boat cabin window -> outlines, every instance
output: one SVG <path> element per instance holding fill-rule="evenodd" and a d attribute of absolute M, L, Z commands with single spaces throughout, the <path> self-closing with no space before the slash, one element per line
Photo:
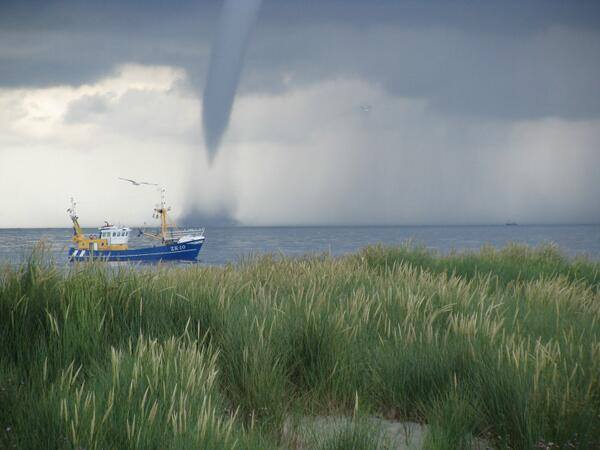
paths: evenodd
<path fill-rule="evenodd" d="M 123 229 L 119 230 L 114 230 L 116 231 L 109 230 L 105 230 L 100 232 L 100 237 L 101 239 L 120 238 L 125 238 L 130 236 L 130 231 L 124 230 L 126 229 Z"/>

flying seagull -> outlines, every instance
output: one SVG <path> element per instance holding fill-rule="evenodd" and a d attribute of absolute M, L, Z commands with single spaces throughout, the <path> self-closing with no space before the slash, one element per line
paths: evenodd
<path fill-rule="evenodd" d="M 135 186 L 145 185 L 158 186 L 158 184 L 154 183 L 145 182 L 141 181 L 139 182 L 131 179 L 121 178 L 123 177 L 118 177 L 118 179 L 132 183 Z"/>

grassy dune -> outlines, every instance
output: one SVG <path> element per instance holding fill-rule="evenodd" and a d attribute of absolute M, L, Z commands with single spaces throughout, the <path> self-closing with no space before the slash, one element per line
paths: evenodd
<path fill-rule="evenodd" d="M 291 417 L 322 416 L 353 416 L 354 422 L 336 435 L 316 437 L 310 447 L 333 449 L 387 447 L 386 441 L 360 419 L 369 416 L 428 424 L 425 449 L 468 448 L 477 436 L 499 448 L 592 448 L 600 445 L 600 263 L 566 259 L 553 247 L 527 248 L 513 245 L 499 251 L 487 247 L 476 253 L 440 256 L 418 247 L 370 247 L 347 257 L 316 256 L 299 259 L 264 257 L 225 267 L 196 267 L 109 271 L 98 265 L 80 266 L 67 275 L 52 265 L 33 261 L 18 269 L 0 269 L 0 448 L 44 449 L 81 448 L 90 449 L 297 448 L 304 444 L 283 430 Z"/>

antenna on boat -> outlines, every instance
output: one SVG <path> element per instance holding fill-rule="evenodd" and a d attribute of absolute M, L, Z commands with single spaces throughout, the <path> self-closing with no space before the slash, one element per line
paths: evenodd
<path fill-rule="evenodd" d="M 160 227 L 161 228 L 160 235 L 164 243 L 167 239 L 167 236 L 169 232 L 170 225 L 167 213 L 171 208 L 166 206 L 166 188 L 160 186 L 160 193 L 161 197 L 160 204 L 155 206 L 153 218 L 159 218 L 161 222 Z"/>
<path fill-rule="evenodd" d="M 166 205 L 166 190 L 164 187 L 160 187 L 161 197 L 161 208 L 164 208 Z"/>
<path fill-rule="evenodd" d="M 67 209 L 67 211 L 72 219 L 77 220 L 78 218 L 76 214 L 76 203 L 73 197 L 70 197 L 70 201 L 71 205 L 70 208 Z"/>

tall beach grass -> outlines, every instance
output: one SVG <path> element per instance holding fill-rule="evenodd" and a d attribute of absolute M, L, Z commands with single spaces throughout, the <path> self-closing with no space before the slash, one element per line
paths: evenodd
<path fill-rule="evenodd" d="M 80 448 L 303 448 L 303 444 L 283 431 L 289 417 L 362 415 L 429 424 L 424 448 L 470 448 L 482 437 L 496 448 L 592 448 L 600 446 L 600 263 L 583 259 L 569 260 L 552 246 L 534 248 L 512 245 L 500 250 L 485 247 L 478 252 L 442 256 L 416 246 L 370 247 L 338 259 L 323 254 L 293 259 L 266 255 L 223 267 L 161 267 L 150 269 L 108 269 L 98 264 L 75 266 L 67 273 L 52 264 L 33 259 L 19 268 L 0 268 L 0 448 L 47 449 Z M 351 427 L 316 441 L 323 448 L 365 448 L 382 440 L 358 427 Z"/>

